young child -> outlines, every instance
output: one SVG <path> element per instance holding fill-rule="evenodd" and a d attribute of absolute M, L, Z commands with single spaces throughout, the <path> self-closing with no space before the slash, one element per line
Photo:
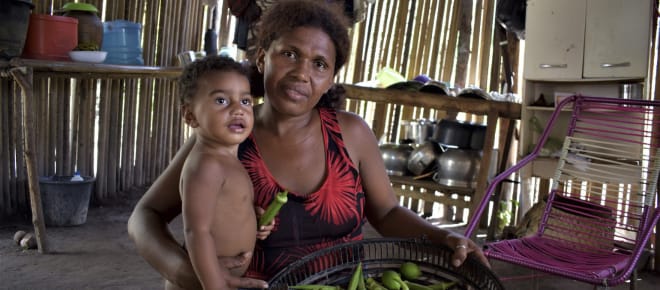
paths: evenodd
<path fill-rule="evenodd" d="M 237 156 L 238 145 L 249 136 L 253 127 L 253 104 L 247 72 L 242 65 L 227 57 L 217 56 L 208 56 L 185 67 L 179 82 L 180 86 L 183 116 L 186 123 L 194 129 L 195 143 L 183 166 L 180 182 L 185 238 L 185 242 L 194 270 L 205 289 L 228 289 L 224 275 L 229 275 L 218 262 L 218 257 L 234 257 L 253 250 L 257 235 L 257 220 L 253 203 L 253 189 L 251 180 Z M 242 276 L 249 263 L 242 267 L 230 269 L 232 276 Z"/>

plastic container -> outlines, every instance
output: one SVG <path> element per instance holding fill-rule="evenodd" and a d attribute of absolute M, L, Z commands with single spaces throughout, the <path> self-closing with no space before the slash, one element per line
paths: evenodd
<path fill-rule="evenodd" d="M 0 59 L 10 59 L 21 55 L 25 44 L 30 16 L 30 12 L 33 7 L 33 5 L 30 0 L 4 0 L 0 2 L 0 30 Z"/>
<path fill-rule="evenodd" d="M 39 181 L 44 219 L 47 226 L 74 226 L 83 224 L 86 222 L 91 193 L 96 178 L 82 175 L 83 181 L 71 181 L 73 176 L 68 176 L 60 176 L 40 177 Z"/>
<path fill-rule="evenodd" d="M 94 50 L 100 50 L 102 45 L 103 35 L 104 32 L 103 23 L 97 15 L 98 10 L 94 5 L 86 3 L 71 3 L 67 3 L 62 7 L 65 12 L 63 16 L 78 18 L 78 46 L 83 48 L 87 47 L 88 48 L 93 45 L 97 48 Z"/>
<path fill-rule="evenodd" d="M 29 24 L 25 46 L 23 52 L 22 57 L 27 58 L 49 60 L 70 61 L 69 52 L 76 47 L 78 42 L 77 31 L 78 20 L 76 18 L 61 16 L 57 16 L 42 14 L 31 14 Z"/>
<path fill-rule="evenodd" d="M 78 171 L 77 170 L 74 174 L 74 175 L 71 179 L 71 181 L 84 181 L 83 177 L 82 177 Z"/>
<path fill-rule="evenodd" d="M 144 65 L 142 54 L 142 49 L 140 44 L 141 34 L 141 24 L 124 20 L 117 20 L 113 21 L 105 22 L 103 24 L 104 31 L 103 38 L 102 50 L 109 52 L 104 62 L 104 63 L 109 64 L 136 65 Z"/>

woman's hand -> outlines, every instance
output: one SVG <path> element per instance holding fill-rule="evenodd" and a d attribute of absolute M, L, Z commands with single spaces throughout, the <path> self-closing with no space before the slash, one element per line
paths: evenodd
<path fill-rule="evenodd" d="M 257 239 L 261 240 L 265 240 L 270 234 L 274 227 L 275 223 L 275 219 L 273 219 L 269 224 L 262 226 L 261 227 L 257 229 Z M 257 221 L 264 213 L 266 209 L 260 208 L 262 207 L 255 206 L 255 212 L 257 217 Z"/>
<path fill-rule="evenodd" d="M 478 260 L 489 268 L 491 268 L 487 258 L 483 253 L 481 249 L 476 243 L 462 235 L 452 232 L 447 235 L 446 240 L 446 245 L 454 249 L 454 253 L 452 257 L 452 262 L 453 266 L 457 267 L 463 264 L 468 255 L 471 254 L 475 256 Z"/>

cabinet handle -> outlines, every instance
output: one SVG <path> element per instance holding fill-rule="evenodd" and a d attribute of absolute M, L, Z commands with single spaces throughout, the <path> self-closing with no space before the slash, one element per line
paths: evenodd
<path fill-rule="evenodd" d="M 605 68 L 622 67 L 628 67 L 631 65 L 630 62 L 622 62 L 620 63 L 603 63 L 601 64 L 601 68 Z"/>
<path fill-rule="evenodd" d="M 539 68 L 543 69 L 554 68 L 567 68 L 567 64 L 541 64 L 540 63 Z"/>

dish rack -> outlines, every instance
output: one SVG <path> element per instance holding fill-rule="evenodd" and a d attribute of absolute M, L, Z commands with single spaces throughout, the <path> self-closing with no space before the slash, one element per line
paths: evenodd
<path fill-rule="evenodd" d="M 504 289 L 503 285 L 492 271 L 470 255 L 460 267 L 454 267 L 451 263 L 453 250 L 445 246 L 434 245 L 424 239 L 402 239 L 380 238 L 378 239 L 367 239 L 338 245 L 314 252 L 289 265 L 273 277 L 269 282 L 269 289 L 287 289 L 294 285 L 313 284 L 336 285 L 346 287 L 357 265 L 362 262 L 364 276 L 378 278 L 383 271 L 388 270 L 398 271 L 401 264 L 405 262 L 415 262 L 423 273 L 420 278 L 410 281 L 425 285 L 445 282 L 457 282 L 450 289 Z"/>

